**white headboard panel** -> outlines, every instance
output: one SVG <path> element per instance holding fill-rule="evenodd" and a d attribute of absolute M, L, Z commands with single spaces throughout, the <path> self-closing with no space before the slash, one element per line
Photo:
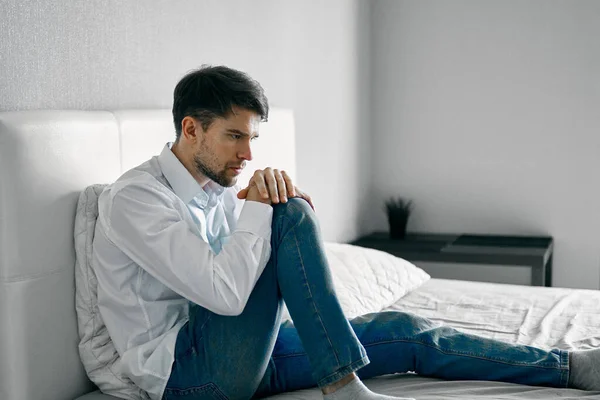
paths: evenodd
<path fill-rule="evenodd" d="M 77 347 L 78 337 L 74 303 L 74 257 L 73 236 L 75 209 L 80 192 L 88 185 L 112 182 L 122 173 L 160 152 L 165 143 L 175 138 L 170 110 L 126 110 L 113 112 L 99 111 L 32 111 L 0 113 L 0 399 L 39 400 L 61 400 L 72 399 L 92 389 L 80 364 Z M 261 125 L 260 139 L 253 145 L 254 158 L 240 179 L 247 180 L 254 169 L 269 165 L 285 169 L 295 178 L 295 143 L 293 114 L 290 110 L 272 109 L 268 123 Z"/>
<path fill-rule="evenodd" d="M 162 150 L 165 143 L 175 141 L 175 133 L 171 110 L 163 110 L 142 110 L 120 111 L 114 112 L 114 116 L 117 122 L 120 135 L 121 157 L 121 165 L 122 173 L 142 163 L 148 159 L 148 154 L 159 154 Z"/>

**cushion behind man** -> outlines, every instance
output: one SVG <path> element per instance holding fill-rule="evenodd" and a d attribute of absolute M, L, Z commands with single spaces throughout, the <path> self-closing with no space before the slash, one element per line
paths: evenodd
<path fill-rule="evenodd" d="M 91 264 L 92 254 L 92 245 L 98 213 L 98 198 L 105 186 L 98 184 L 87 187 L 80 195 L 77 207 L 75 222 L 75 241 L 76 263 L 75 268 L 76 290 L 76 308 L 80 341 L 79 346 L 79 351 L 82 362 L 89 378 L 106 394 L 118 392 L 121 398 L 124 395 L 133 400 L 148 398 L 146 394 L 138 388 L 125 376 L 118 371 L 118 354 L 99 313 L 97 297 L 97 280 Z"/>

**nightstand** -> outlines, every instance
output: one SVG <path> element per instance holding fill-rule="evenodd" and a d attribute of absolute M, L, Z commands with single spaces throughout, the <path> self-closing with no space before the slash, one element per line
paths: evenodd
<path fill-rule="evenodd" d="M 351 242 L 350 244 L 381 250 L 410 261 L 439 262 L 448 263 L 481 264 L 500 266 L 504 265 L 525 266 L 531 267 L 532 273 L 531 285 L 536 286 L 551 286 L 552 272 L 553 238 L 545 236 L 509 236 L 458 234 L 431 234 L 425 233 L 409 234 L 403 239 L 391 239 L 388 232 L 375 232 Z"/>

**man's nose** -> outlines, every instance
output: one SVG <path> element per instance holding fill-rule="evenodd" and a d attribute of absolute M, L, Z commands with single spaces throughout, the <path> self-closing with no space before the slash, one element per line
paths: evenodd
<path fill-rule="evenodd" d="M 249 142 L 246 142 L 241 149 L 238 154 L 238 158 L 245 159 L 243 160 L 251 161 L 253 157 L 252 155 L 251 146 Z"/>

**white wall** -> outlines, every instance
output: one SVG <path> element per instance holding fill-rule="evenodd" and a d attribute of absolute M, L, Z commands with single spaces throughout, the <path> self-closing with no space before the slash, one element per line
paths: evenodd
<path fill-rule="evenodd" d="M 360 0 L 296 1 L 167 1 L 107 0 L 73 1 L 1 0 L 0 5 L 0 111 L 36 109 L 101 109 L 171 107 L 173 87 L 185 72 L 203 63 L 224 64 L 246 71 L 262 83 L 273 106 L 292 107 L 296 116 L 298 179 L 299 186 L 313 195 L 325 238 L 329 240 L 350 240 L 358 235 L 368 200 L 366 190 L 358 190 L 357 181 L 366 186 L 369 175 L 369 141 L 361 134 L 368 126 L 368 67 L 369 22 L 369 4 Z"/>
<path fill-rule="evenodd" d="M 372 12 L 373 73 L 373 173 L 372 188 L 377 203 L 390 194 L 401 194 L 415 199 L 416 209 L 408 229 L 421 231 L 517 234 L 549 234 L 555 238 L 554 286 L 598 288 L 600 281 L 600 105 L 600 1 L 573 0 L 431 1 L 374 0 Z M 375 207 L 370 229 L 386 229 L 384 214 Z"/>

